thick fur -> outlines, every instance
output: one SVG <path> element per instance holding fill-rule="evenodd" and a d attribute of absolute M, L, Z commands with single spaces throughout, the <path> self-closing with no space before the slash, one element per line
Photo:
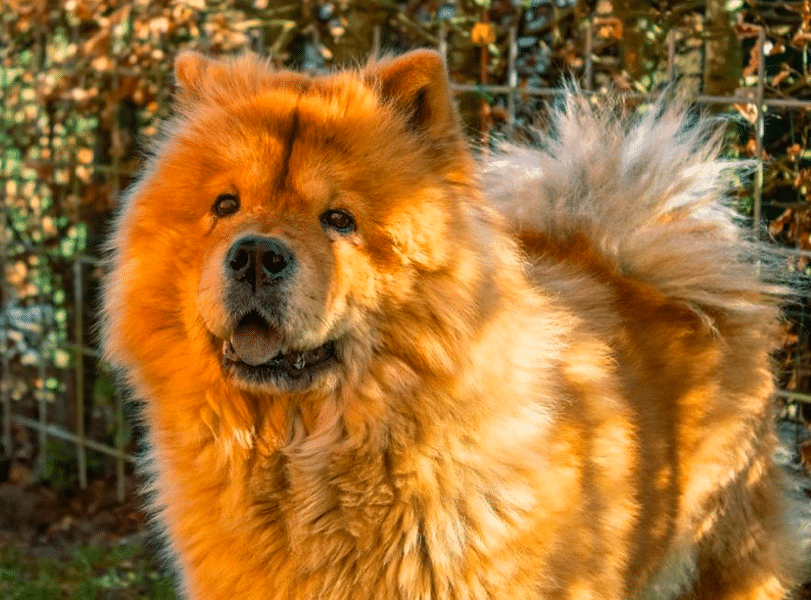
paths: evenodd
<path fill-rule="evenodd" d="M 723 206 L 727 164 L 718 160 L 718 140 L 707 121 L 688 123 L 683 110 L 662 105 L 631 125 L 594 108 L 574 92 L 556 113 L 542 150 L 513 149 L 478 167 L 465 147 L 439 56 L 424 50 L 323 78 L 273 71 L 252 55 L 217 62 L 192 53 L 177 59 L 178 108 L 118 218 L 104 305 L 106 355 L 124 371 L 142 405 L 152 444 L 152 508 L 167 537 L 187 597 L 197 599 L 582 599 L 675 598 L 775 600 L 788 597 L 800 578 L 802 544 L 783 477 L 775 465 L 769 351 L 774 347 L 777 310 L 732 216 Z M 245 367 L 238 335 L 252 298 L 233 302 L 235 244 L 249 234 L 289 248 L 289 269 L 262 290 L 260 351 L 280 344 L 282 357 L 334 344 L 335 354 L 324 368 L 287 372 Z M 239 198 L 239 210 L 223 215 L 212 209 L 223 193 Z M 355 228 L 331 226 L 325 216 L 338 209 L 353 216 Z"/>

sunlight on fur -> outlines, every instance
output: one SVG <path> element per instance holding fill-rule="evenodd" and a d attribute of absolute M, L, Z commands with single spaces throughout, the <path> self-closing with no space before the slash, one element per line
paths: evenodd
<path fill-rule="evenodd" d="M 274 69 L 253 54 L 218 60 L 187 52 L 176 59 L 176 109 L 121 208 L 112 237 L 103 311 L 105 356 L 120 369 L 141 406 L 151 449 L 145 461 L 150 507 L 185 596 L 193 600 L 526 599 L 613 599 L 775 600 L 789 598 L 805 575 L 807 547 L 799 503 L 776 463 L 769 352 L 777 345 L 778 289 L 758 276 L 770 272 L 763 248 L 745 238 L 725 200 L 733 163 L 720 159 L 720 129 L 709 119 L 691 117 L 683 103 L 665 100 L 629 120 L 594 107 L 575 89 L 568 90 L 538 148 L 510 147 L 477 163 L 467 148 L 439 54 L 417 51 L 318 78 Z"/>

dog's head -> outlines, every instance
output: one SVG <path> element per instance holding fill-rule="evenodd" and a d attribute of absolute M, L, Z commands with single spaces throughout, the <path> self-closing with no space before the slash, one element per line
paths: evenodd
<path fill-rule="evenodd" d="M 291 391 L 336 386 L 351 367 L 357 369 L 395 336 L 404 349 L 416 343 L 408 325 L 426 291 L 417 282 L 457 267 L 468 218 L 459 197 L 471 195 L 472 165 L 457 120 L 441 58 L 431 51 L 419 51 L 371 64 L 364 69 L 316 78 L 272 69 L 252 54 L 218 62 L 190 52 L 177 58 L 175 73 L 179 89 L 175 117 L 169 122 L 141 180 L 131 191 L 114 239 L 115 263 L 106 291 L 106 344 L 109 357 L 126 365 L 151 364 L 156 373 L 168 372 L 185 359 L 206 370 L 218 369 L 230 385 L 249 390 Z M 476 274 L 453 274 L 461 287 Z"/>

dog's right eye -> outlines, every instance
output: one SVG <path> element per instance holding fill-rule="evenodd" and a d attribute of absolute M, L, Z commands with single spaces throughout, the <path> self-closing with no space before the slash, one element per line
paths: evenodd
<path fill-rule="evenodd" d="M 238 196 L 228 193 L 218 196 L 212 208 L 213 212 L 218 216 L 227 216 L 237 212 L 240 206 Z"/>
<path fill-rule="evenodd" d="M 355 221 L 351 215 L 345 211 L 341 210 L 329 210 L 321 215 L 321 220 L 324 226 L 337 230 L 338 232 L 346 234 L 355 231 L 356 227 Z"/>

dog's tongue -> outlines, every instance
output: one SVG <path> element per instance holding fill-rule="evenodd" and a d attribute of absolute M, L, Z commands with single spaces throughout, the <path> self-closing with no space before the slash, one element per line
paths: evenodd
<path fill-rule="evenodd" d="M 269 362 L 281 351 L 281 338 L 276 330 L 270 327 L 254 324 L 242 324 L 236 328 L 231 339 L 231 344 L 234 351 L 241 361 L 251 366 L 255 366 Z"/>

